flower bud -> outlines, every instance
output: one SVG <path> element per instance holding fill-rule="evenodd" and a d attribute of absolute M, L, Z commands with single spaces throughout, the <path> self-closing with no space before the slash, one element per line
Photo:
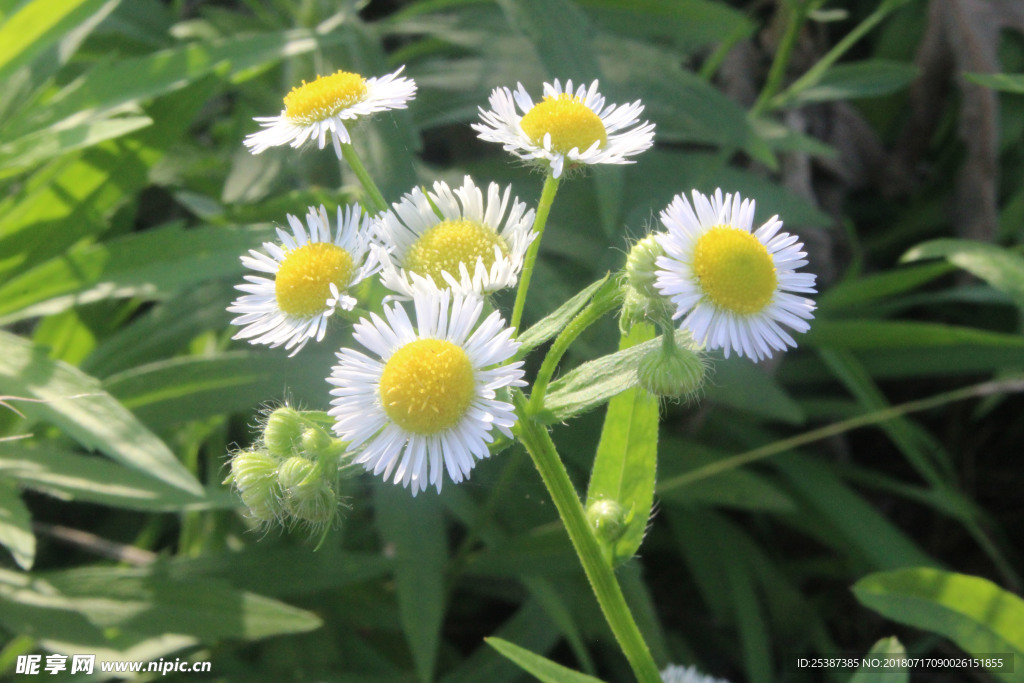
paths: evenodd
<path fill-rule="evenodd" d="M 649 298 L 660 298 L 661 294 L 655 287 L 656 272 L 657 268 L 656 261 L 657 257 L 665 255 L 663 248 L 657 241 L 654 234 L 650 234 L 634 244 L 629 253 L 626 263 L 626 274 L 628 283 L 642 296 Z"/>
<path fill-rule="evenodd" d="M 652 395 L 669 398 L 683 398 L 695 395 L 703 385 L 707 370 L 707 363 L 697 352 L 679 347 L 673 344 L 670 346 L 662 345 L 646 354 L 640 361 L 637 372 L 639 385 Z"/>
<path fill-rule="evenodd" d="M 305 498 L 311 496 L 320 486 L 325 479 L 315 463 L 302 456 L 293 456 L 280 465 L 277 474 L 277 480 L 287 497 Z"/>
<path fill-rule="evenodd" d="M 301 436 L 300 443 L 301 452 L 308 458 L 316 459 L 325 454 L 328 448 L 332 446 L 334 439 L 322 429 L 316 426 L 307 426 L 303 431 Z"/>
<path fill-rule="evenodd" d="M 262 522 L 269 522 L 279 518 L 283 510 L 281 505 L 282 491 L 278 483 L 277 473 L 279 461 L 268 453 L 263 451 L 245 451 L 235 455 L 231 463 L 231 474 L 229 478 L 236 488 L 243 503 L 246 507 L 250 517 Z"/>
<path fill-rule="evenodd" d="M 282 459 L 290 457 L 301 447 L 301 441 L 306 425 L 300 413 L 289 406 L 282 406 L 270 413 L 263 431 L 263 442 L 270 453 Z"/>
<path fill-rule="evenodd" d="M 319 486 L 314 490 L 309 491 L 307 496 L 288 496 L 286 504 L 289 513 L 297 519 L 314 527 L 319 527 L 329 524 L 334 520 L 339 504 L 338 497 L 333 487 L 325 481 L 321 480 Z"/>
<path fill-rule="evenodd" d="M 588 505 L 586 511 L 586 518 L 588 522 L 600 541 L 607 546 L 614 544 L 624 533 L 626 526 L 626 516 L 622 507 L 618 502 L 608 499 L 598 499 Z"/>
<path fill-rule="evenodd" d="M 663 250 L 652 233 L 634 244 L 627 258 L 623 288 L 623 306 L 620 318 L 620 330 L 624 335 L 636 324 L 647 321 L 658 322 L 668 324 L 675 309 L 670 300 L 659 292 L 655 286 L 657 266 L 656 261 L 658 256 L 665 255 Z"/>

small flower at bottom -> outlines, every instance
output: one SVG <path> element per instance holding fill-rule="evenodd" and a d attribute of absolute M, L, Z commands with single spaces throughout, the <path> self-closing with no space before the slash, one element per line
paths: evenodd
<path fill-rule="evenodd" d="M 412 489 L 413 495 L 433 484 L 440 492 L 445 471 L 455 484 L 469 477 L 478 459 L 488 458 L 494 428 L 509 437 L 515 420 L 512 404 L 498 399 L 497 390 L 524 385 L 521 361 L 501 365 L 515 354 L 519 346 L 497 311 L 479 323 L 484 303 L 479 298 L 423 286 L 414 293 L 415 327 L 401 304 L 384 306 L 385 320 L 375 314 L 354 324 L 353 338 L 379 358 L 351 349 L 342 349 L 328 382 L 334 385 L 330 414 L 335 420 L 334 431 L 354 449 L 362 449 L 352 462 Z"/>
<path fill-rule="evenodd" d="M 773 351 L 797 346 L 795 340 L 781 326 L 785 325 L 797 332 L 807 332 L 815 307 L 814 301 L 793 293 L 815 293 L 815 274 L 795 272 L 808 263 L 797 236 L 779 231 L 783 224 L 775 216 L 753 231 L 754 202 L 717 190 L 711 198 L 694 190 L 692 207 L 683 195 L 677 195 L 669 206 L 661 212 L 660 218 L 667 231 L 656 238 L 666 254 L 657 258 L 655 287 L 675 305 L 674 319 L 683 318 L 681 326 L 691 332 L 694 340 L 709 349 L 723 349 L 727 358 L 732 351 L 755 360 L 771 357 Z"/>
<path fill-rule="evenodd" d="M 713 677 L 702 673 L 694 666 L 671 665 L 660 672 L 662 683 L 729 683 L 727 680 Z"/>
<path fill-rule="evenodd" d="M 654 125 L 648 122 L 635 126 L 644 107 L 639 101 L 623 105 L 605 105 L 605 98 L 598 91 L 598 81 L 594 81 L 589 88 L 581 85 L 574 92 L 572 81 L 567 81 L 564 88 L 556 78 L 553 84 L 543 83 L 543 101 L 535 103 L 520 82 L 514 93 L 507 88 L 496 88 L 488 99 L 492 111 L 479 110 L 482 123 L 471 125 L 482 140 L 503 144 L 504 150 L 524 160 L 535 161 L 550 168 L 553 176 L 559 178 L 566 167 L 596 164 L 625 164 L 633 162 L 627 158 L 647 150 L 653 143 Z"/>
<path fill-rule="evenodd" d="M 411 298 L 419 282 L 428 281 L 438 288 L 481 295 L 515 285 L 527 250 L 536 235 L 532 228 L 536 213 L 516 198 L 510 202 L 510 186 L 501 192 L 497 183 L 490 183 L 486 198 L 470 177 L 465 176 L 462 186 L 453 190 L 444 182 L 436 181 L 430 194 L 415 188 L 379 218 L 376 226 L 380 243 L 394 246 L 389 258 L 383 258 L 381 282 L 399 295 L 394 298 Z"/>
<path fill-rule="evenodd" d="M 317 140 L 320 149 L 324 149 L 329 132 L 338 158 L 342 157 L 341 144 L 350 144 L 351 138 L 345 122 L 391 109 L 404 109 L 416 93 L 417 88 L 414 80 L 399 76 L 405 66 L 383 77 L 364 78 L 356 73 L 338 71 L 292 89 L 284 99 L 284 108 L 279 116 L 255 118 L 265 129 L 247 136 L 244 143 L 256 155 L 271 147 L 287 144 L 296 149 L 308 140 Z"/>
<path fill-rule="evenodd" d="M 278 228 L 277 233 L 281 244 L 263 243 L 264 253 L 254 250 L 241 258 L 244 265 L 253 270 L 271 275 L 273 279 L 258 275 L 244 275 L 245 283 L 235 288 L 248 294 L 238 298 L 227 311 L 240 314 L 231 323 L 242 327 L 234 339 L 249 339 L 254 344 L 283 345 L 295 355 L 312 337 L 321 342 L 326 332 L 328 319 L 336 309 L 351 310 L 357 302 L 347 292 L 381 268 L 377 249 L 370 249 L 370 218 L 355 204 L 344 210 L 339 206 L 337 232 L 333 235 L 325 207 L 310 208 L 306 218 L 309 233 L 296 216 L 287 215 L 293 233 Z"/>

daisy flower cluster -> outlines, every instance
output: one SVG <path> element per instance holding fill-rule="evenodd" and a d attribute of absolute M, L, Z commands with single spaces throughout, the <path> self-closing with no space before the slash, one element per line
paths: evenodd
<path fill-rule="evenodd" d="M 546 429 L 556 412 L 544 401 L 562 356 L 586 328 L 618 309 L 623 336 L 640 321 L 656 324 L 661 340 L 615 363 L 617 386 L 636 387 L 666 400 L 697 397 L 708 374 L 708 350 L 760 361 L 797 344 L 792 334 L 807 332 L 814 310 L 815 275 L 799 270 L 808 264 L 802 243 L 774 217 L 754 228 L 755 203 L 737 194 L 679 195 L 659 214 L 663 230 L 643 237 L 631 249 L 619 277 L 576 297 L 543 322 L 527 347 L 519 338 L 524 306 L 545 227 L 560 182 L 599 164 L 629 164 L 653 145 L 655 125 L 643 119 L 643 103 L 610 104 L 597 84 L 543 83 L 539 101 L 522 85 L 495 88 L 473 127 L 482 141 L 492 142 L 545 175 L 538 203 L 534 208 L 497 183 L 479 184 L 469 175 L 453 186 L 441 180 L 411 188 L 392 202 L 384 197 L 351 144 L 359 122 L 383 111 L 407 108 L 418 87 L 399 70 L 373 78 L 342 70 L 293 88 L 284 98 L 280 115 L 255 119 L 262 127 L 244 142 L 254 155 L 276 146 L 331 145 L 363 185 L 365 204 L 308 207 L 303 218 L 287 214 L 275 237 L 240 257 L 246 272 L 230 307 L 236 338 L 297 354 L 312 343 L 329 343 L 340 326 L 346 335 L 325 378 L 326 411 L 306 411 L 283 405 L 269 412 L 257 443 L 233 456 L 228 479 L 255 523 L 330 529 L 342 508 L 343 480 L 368 471 L 413 493 L 469 479 L 477 464 L 518 438 L 533 459 L 577 549 L 597 545 L 605 565 L 596 564 L 598 553 L 579 553 L 588 575 L 605 573 L 604 581 L 590 581 L 603 604 L 615 601 L 613 565 L 634 555 L 637 546 L 617 548 L 629 525 L 647 523 L 646 511 L 604 495 L 582 506 Z M 527 395 L 523 355 L 553 338 Z M 671 667 L 659 673 L 664 682 L 717 682 L 691 668 Z M 649 654 L 634 652 L 630 662 L 642 680 L 660 676 Z M 500 309 L 498 292 L 512 289 L 516 296 L 508 318 Z M 580 413 L 610 399 L 595 388 L 593 401 L 575 400 Z M 618 618 L 618 633 L 636 627 Z"/>
<path fill-rule="evenodd" d="M 595 80 L 589 86 L 557 81 L 543 84 L 539 102 L 522 86 L 494 89 L 474 128 L 482 140 L 499 143 L 509 153 L 540 168 L 548 178 L 536 209 L 494 182 L 482 187 L 467 175 L 455 188 L 439 180 L 428 187 L 414 187 L 388 206 L 369 175 L 354 168 L 375 206 L 308 207 L 303 219 L 291 214 L 272 240 L 240 257 L 247 273 L 231 306 L 236 338 L 297 354 L 310 343 L 326 340 L 335 319 L 351 323 L 351 339 L 361 348 L 341 348 L 328 378 L 330 407 L 325 416 L 332 439 L 344 446 L 343 460 L 417 492 L 468 479 L 477 462 L 489 457 L 494 441 L 512 438 L 517 417 L 508 393 L 526 385 L 517 329 L 544 225 L 560 177 L 594 164 L 626 164 L 653 145 L 655 124 L 641 120 L 642 103 L 609 104 Z M 625 268 L 623 326 L 646 318 L 664 325 L 663 348 L 640 361 L 637 381 L 652 393 L 665 396 L 691 395 L 703 384 L 706 362 L 699 351 L 718 349 L 761 360 L 796 343 L 788 331 L 805 332 L 815 304 L 800 295 L 814 292 L 814 275 L 796 271 L 807 263 L 797 238 L 781 231 L 777 217 L 753 230 L 754 202 L 717 191 L 711 198 L 694 191 L 692 204 L 680 194 L 660 215 L 666 231 L 646 238 L 634 248 Z M 379 78 L 340 70 L 291 89 L 278 116 L 256 118 L 263 129 L 246 137 L 245 145 L 256 155 L 274 146 L 333 145 L 338 157 L 357 165 L 351 128 L 372 114 L 407 107 L 418 86 L 399 69 Z M 261 501 L 254 516 L 264 520 L 297 503 L 307 469 L 322 472 L 312 446 L 303 450 L 265 437 L 259 453 L 245 455 L 232 479 L 244 500 Z M 517 303 L 508 322 L 494 305 L 493 293 L 515 287 Z M 675 321 L 693 340 L 687 349 L 676 345 Z M 306 508 L 306 518 L 323 518 L 322 487 L 316 513 Z M 377 311 L 360 309 L 360 301 L 376 301 Z M 322 427 L 315 420 L 303 428 L 315 434 Z M 278 491 L 277 504 L 265 497 Z M 381 296 L 375 281 L 390 293 Z M 338 460 L 336 443 L 329 457 Z"/>

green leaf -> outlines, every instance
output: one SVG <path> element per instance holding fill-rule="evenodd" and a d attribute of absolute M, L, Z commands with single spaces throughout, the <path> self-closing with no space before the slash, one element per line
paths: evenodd
<path fill-rule="evenodd" d="M 609 274 L 588 286 L 563 304 L 553 312 L 523 332 L 517 339 L 521 345 L 519 352 L 520 356 L 556 336 L 589 302 L 609 279 Z"/>
<path fill-rule="evenodd" d="M 912 64 L 882 59 L 871 59 L 853 63 L 840 64 L 830 68 L 818 82 L 800 91 L 789 93 L 785 101 L 786 106 L 797 106 L 817 102 L 846 100 L 887 95 L 909 86 L 917 76 L 919 70 Z"/>
<path fill-rule="evenodd" d="M 998 74 L 966 73 L 964 75 L 967 80 L 992 89 L 1015 94 L 1024 94 L 1024 74 L 1008 74 L 1004 73 Z"/>
<path fill-rule="evenodd" d="M 35 0 L 24 4 L 14 13 L 6 17 L 0 27 L 0 81 L 6 79 L 13 71 L 29 62 L 44 51 L 72 28 L 85 20 L 107 2 L 107 0 Z"/>
<path fill-rule="evenodd" d="M 0 176 L 36 165 L 44 161 L 67 153 L 96 145 L 107 140 L 120 137 L 151 125 L 153 120 L 145 116 L 127 116 L 87 122 L 64 128 L 44 130 L 27 135 L 0 146 Z"/>
<path fill-rule="evenodd" d="M 914 568 L 868 575 L 854 585 L 853 592 L 862 604 L 897 622 L 943 635 L 974 656 L 1002 654 L 1010 655 L 1019 667 L 1024 658 L 1024 600 L 983 578 L 928 568 Z M 1004 680 L 1019 680 L 1019 675 L 995 667 L 988 670 Z"/>
<path fill-rule="evenodd" d="M 544 683 L 601 683 L 600 679 L 575 671 L 500 638 L 492 637 L 484 639 L 487 643 L 505 657 L 514 662 L 524 670 Z"/>
<path fill-rule="evenodd" d="M 26 570 L 30 570 L 34 561 L 36 547 L 36 540 L 31 527 L 31 513 L 22 501 L 17 488 L 13 482 L 0 480 L 0 544 L 6 547 L 10 551 L 18 565 Z M 6 444 L 0 441 L 0 448 Z"/>
<path fill-rule="evenodd" d="M 700 476 L 701 470 L 728 456 L 710 449 L 698 443 L 676 437 L 670 437 L 661 441 L 659 457 L 662 472 L 661 483 L 670 485 L 665 488 L 657 487 L 656 492 L 665 504 L 682 504 L 690 506 L 720 506 L 759 511 L 782 512 L 795 512 L 797 508 L 792 498 L 775 483 L 765 477 L 746 468 L 726 470 L 704 477 Z M 676 477 L 689 475 L 694 478 L 681 485 L 671 483 Z"/>
<path fill-rule="evenodd" d="M 866 671 L 860 670 L 850 678 L 849 683 L 906 683 L 910 680 L 906 666 L 901 667 L 887 668 L 882 672 L 870 670 Z M 900 660 L 906 657 L 906 650 L 896 637 L 882 638 L 875 643 L 867 655 L 869 659 L 879 658 L 883 660 L 890 659 Z"/>
<path fill-rule="evenodd" d="M 844 549 L 850 549 L 872 567 L 883 569 L 891 569 L 910 566 L 932 566 L 936 563 L 920 549 L 916 543 L 844 483 L 838 477 L 827 465 L 808 458 L 791 456 L 777 458 L 775 464 L 807 507 L 799 514 L 802 519 L 815 519 L 814 526 L 810 531 L 819 535 L 821 542 Z"/>
<path fill-rule="evenodd" d="M 505 621 L 496 632 L 503 639 L 525 644 L 536 650 L 547 651 L 554 647 L 560 638 L 560 632 L 536 600 L 530 598 L 516 612 L 513 616 Z M 444 683 L 478 683 L 483 680 L 489 683 L 517 683 L 522 680 L 522 674 L 515 664 L 501 657 L 495 657 L 491 648 L 481 644 L 458 668 L 445 676 Z"/>
<path fill-rule="evenodd" d="M 234 498 L 226 492 L 200 497 L 163 483 L 149 476 L 99 457 L 82 455 L 50 444 L 40 447 L 19 440 L 0 444 L 0 473 L 15 480 L 21 485 L 62 498 L 128 509 L 151 511 L 176 511 L 235 507 Z"/>
<path fill-rule="evenodd" d="M 925 348 L 929 349 L 947 347 L 971 345 L 994 347 L 1024 348 L 1024 339 L 1019 335 L 1006 334 L 966 327 L 927 322 L 876 320 L 829 320 L 821 319 L 815 321 L 805 338 L 805 342 L 817 347 L 828 347 L 844 349 L 878 349 Z"/>
<path fill-rule="evenodd" d="M 374 510 L 377 527 L 383 541 L 393 547 L 396 584 L 400 618 L 420 681 L 433 681 L 439 645 L 445 604 L 444 570 L 447 554 L 444 517 L 438 497 L 429 491 L 415 498 L 405 488 L 388 481 L 378 483 L 374 490 Z"/>
<path fill-rule="evenodd" d="M 590 81 L 601 76 L 597 60 L 592 51 L 592 31 L 587 15 L 569 0 L 498 0 L 498 4 L 502 9 L 512 27 L 523 34 L 530 41 L 551 77 L 557 77 L 564 83 L 566 79 L 572 79 L 575 85 L 589 85 Z"/>
<path fill-rule="evenodd" d="M 54 424 L 87 448 L 99 450 L 113 459 L 187 492 L 202 496 L 202 487 L 160 439 L 148 430 L 126 409 L 101 388 L 98 381 L 67 364 L 49 359 L 43 349 L 35 347 L 20 337 L 0 331 L 0 340 L 5 351 L 0 357 L 0 393 L 34 399 L 39 402 L 22 402 L 18 408 L 29 417 Z"/>
<path fill-rule="evenodd" d="M 728 406 L 747 413 L 792 424 L 800 424 L 804 422 L 804 414 L 798 404 L 783 390 L 778 381 L 753 362 L 740 357 L 716 360 L 711 372 L 712 380 L 705 383 L 705 399 Z"/>
<path fill-rule="evenodd" d="M 254 640 L 280 634 L 306 632 L 320 627 L 322 621 L 314 614 L 256 594 L 237 590 L 223 580 L 193 577 L 185 582 L 162 576 L 162 565 L 157 563 L 149 567 L 128 569 L 99 567 L 26 575 L 0 570 L 0 622 L 14 632 L 42 634 L 51 639 L 76 642 L 108 644 L 108 637 L 126 644 L 145 638 L 167 634 L 179 634 L 206 641 L 228 638 Z"/>
<path fill-rule="evenodd" d="M 124 105 L 147 100 L 182 88 L 213 72 L 218 72 L 230 77 L 278 59 L 300 55 L 342 41 L 345 35 L 344 30 L 321 33 L 308 30 L 289 30 L 203 42 L 197 42 L 137 57 L 98 64 L 47 101 L 42 112 L 30 119 L 12 124 L 16 131 L 38 130 L 71 116 L 81 116 L 85 113 L 108 112 Z"/>
<path fill-rule="evenodd" d="M 625 35 L 647 43 L 672 44 L 677 54 L 688 54 L 692 51 L 711 44 L 720 42 L 733 35 L 748 36 L 754 31 L 755 25 L 747 15 L 727 5 L 707 0 L 675 0 L 671 3 L 660 0 L 576 0 L 601 27 L 611 33 Z"/>
<path fill-rule="evenodd" d="M 630 559 L 640 546 L 647 527 L 652 505 L 657 466 L 659 407 L 657 399 L 638 386 L 614 396 L 609 402 L 598 448 L 595 457 L 587 494 L 587 506 L 603 501 L 611 501 L 620 505 L 625 517 L 625 525 L 621 536 L 608 546 L 602 544 L 612 562 L 616 564 Z M 620 349 L 626 349 L 655 337 L 655 329 L 649 324 L 636 325 L 620 342 Z"/>
<path fill-rule="evenodd" d="M 537 416 L 548 424 L 564 420 L 592 409 L 606 402 L 612 397 L 637 385 L 636 371 L 640 358 L 661 343 L 661 339 L 655 339 L 582 364 L 551 384 L 545 399 L 545 409 Z M 676 331 L 677 344 L 689 343 L 688 332 Z"/>
<path fill-rule="evenodd" d="M 996 245 L 968 240 L 952 239 L 940 239 L 919 244 L 904 254 L 900 261 L 906 262 L 932 258 L 942 258 L 982 279 L 996 289 L 1006 294 L 1020 307 L 1024 309 L 1024 256 L 1011 250 Z"/>
<path fill-rule="evenodd" d="M 269 230 L 236 229 L 221 227 L 182 229 L 181 225 L 173 224 L 164 227 L 132 234 L 103 243 L 78 245 L 69 251 L 11 279 L 0 287 L 0 322 L 9 322 L 35 316 L 55 314 L 76 305 L 111 298 L 139 297 L 149 299 L 167 298 L 180 289 L 193 286 L 203 281 L 241 272 L 240 255 L 270 236 Z"/>
<path fill-rule="evenodd" d="M 300 357 L 290 358 L 279 350 L 230 352 L 211 356 L 188 356 L 166 359 L 134 368 L 108 377 L 104 382 L 104 388 L 142 421 L 153 429 L 158 430 L 190 420 L 200 420 L 210 416 L 248 411 L 260 403 L 287 391 L 301 402 L 322 395 L 326 388 L 323 377 L 333 357 L 326 348 L 309 349 Z"/>
<path fill-rule="evenodd" d="M 845 280 L 832 286 L 818 297 L 819 311 L 832 310 L 841 310 L 870 304 L 880 299 L 904 293 L 934 280 L 951 271 L 947 264 L 927 264 L 906 267 Z"/>

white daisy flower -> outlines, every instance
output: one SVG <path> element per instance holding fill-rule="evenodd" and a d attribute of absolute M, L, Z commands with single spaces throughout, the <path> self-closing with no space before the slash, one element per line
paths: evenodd
<path fill-rule="evenodd" d="M 379 250 L 370 248 L 371 217 L 354 204 L 344 210 L 339 206 L 337 215 L 338 227 L 333 237 L 329 217 L 323 205 L 318 208 L 310 207 L 306 219 L 308 230 L 296 216 L 286 216 L 293 232 L 277 229 L 280 244 L 268 242 L 263 244 L 264 253 L 254 250 L 240 258 L 246 267 L 271 276 L 245 275 L 246 283 L 235 287 L 244 293 L 226 310 L 242 315 L 232 320 L 232 324 L 243 326 L 233 339 L 248 339 L 254 344 L 283 345 L 295 355 L 312 337 L 321 342 L 325 334 L 328 320 L 336 309 L 351 310 L 357 301 L 346 292 L 380 269 Z"/>
<path fill-rule="evenodd" d="M 635 127 L 644 108 L 640 101 L 624 105 L 605 105 L 605 98 L 598 91 L 598 81 L 594 80 L 589 89 L 582 85 L 574 92 L 572 81 L 567 81 L 564 90 L 556 78 L 553 84 L 543 83 L 543 101 L 535 104 L 520 82 L 515 93 L 503 87 L 494 90 L 489 99 L 490 111 L 479 108 L 482 123 L 472 125 L 481 139 L 502 144 L 504 149 L 522 159 L 535 160 L 551 168 L 554 177 L 559 179 L 565 166 L 634 163 L 628 157 L 641 153 L 652 146 L 655 126 L 647 121 Z"/>
<path fill-rule="evenodd" d="M 497 310 L 477 325 L 484 306 L 482 299 L 425 286 L 414 292 L 415 327 L 400 303 L 384 307 L 385 320 L 375 314 L 354 324 L 353 337 L 379 359 L 346 347 L 337 354 L 339 361 L 327 381 L 335 386 L 329 414 L 335 419 L 334 431 L 354 449 L 363 448 L 353 462 L 361 463 L 369 471 L 411 488 L 413 495 L 433 484 L 440 493 L 445 471 L 455 484 L 468 478 L 478 459 L 488 458 L 495 428 L 507 437 L 516 420 L 512 404 L 498 399 L 497 390 L 512 386 L 524 386 L 522 361 L 501 365 L 515 354 L 519 346 Z"/>
<path fill-rule="evenodd" d="M 510 186 L 502 194 L 496 182 L 489 185 L 486 202 L 481 191 L 467 175 L 462 186 L 452 191 L 445 182 L 436 181 L 430 194 L 416 188 L 379 218 L 376 225 L 378 241 L 393 247 L 390 259 L 383 258 L 381 283 L 398 294 L 395 298 L 409 299 L 425 280 L 437 287 L 481 295 L 515 285 L 527 250 L 536 235 L 532 228 L 536 213 L 517 198 L 513 199 L 509 210 Z"/>
<path fill-rule="evenodd" d="M 722 196 L 720 189 L 711 198 L 693 190 L 693 206 L 680 194 L 659 216 L 668 232 L 656 236 L 666 255 L 657 257 L 655 287 L 676 306 L 674 318 L 685 317 L 680 325 L 692 333 L 694 340 L 710 349 L 723 349 L 727 358 L 733 349 L 740 355 L 759 360 L 770 357 L 773 351 L 797 346 L 794 340 L 781 324 L 801 333 L 808 331 L 815 304 L 809 299 L 791 293 L 815 293 L 815 274 L 794 272 L 808 263 L 797 236 L 779 231 L 783 223 L 774 216 L 752 233 L 755 201 L 741 199 L 740 194 Z"/>
<path fill-rule="evenodd" d="M 339 71 L 293 88 L 284 99 L 284 108 L 279 116 L 254 118 L 265 129 L 246 137 L 244 143 L 254 155 L 271 147 L 287 144 L 296 149 L 311 138 L 317 140 L 320 149 L 324 149 L 329 132 L 338 158 L 342 157 L 341 144 L 349 144 L 351 140 L 345 121 L 392 109 L 404 109 L 417 92 L 414 80 L 399 76 L 405 66 L 383 77 L 364 78 L 356 73 Z"/>
<path fill-rule="evenodd" d="M 702 673 L 696 667 L 692 666 L 671 665 L 659 673 L 663 683 L 728 683 L 728 680 L 713 677 Z"/>

